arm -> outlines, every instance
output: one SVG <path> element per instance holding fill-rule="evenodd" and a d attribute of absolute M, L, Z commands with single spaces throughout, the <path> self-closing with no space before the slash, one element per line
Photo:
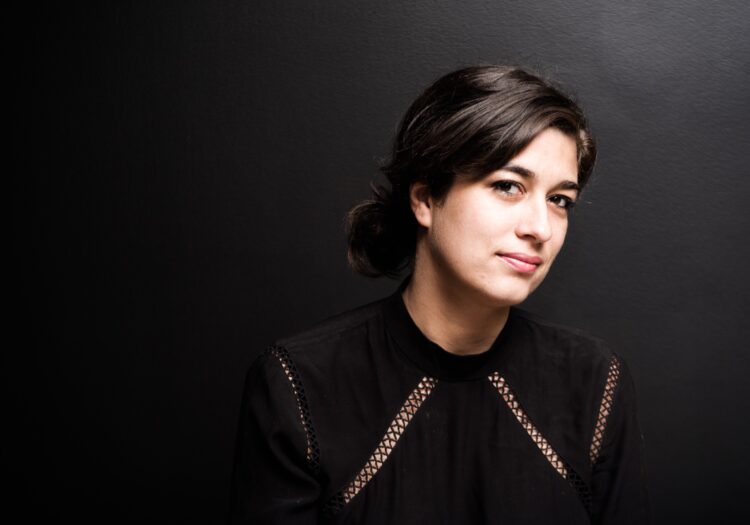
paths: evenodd
<path fill-rule="evenodd" d="M 310 429 L 304 425 L 300 410 L 300 395 L 272 348 L 257 358 L 247 373 L 241 411 L 233 473 L 231 501 L 231 524 L 316 524 L 320 486 L 313 473 L 314 463 L 309 459 Z"/>
<path fill-rule="evenodd" d="M 646 490 L 643 438 L 637 418 L 635 389 L 632 378 L 626 365 L 621 359 L 617 358 L 620 364 L 618 381 L 612 394 L 611 412 L 607 419 L 598 456 L 594 461 L 592 480 L 592 523 L 603 525 L 613 525 L 617 524 L 640 525 L 651 523 L 649 502 Z"/>

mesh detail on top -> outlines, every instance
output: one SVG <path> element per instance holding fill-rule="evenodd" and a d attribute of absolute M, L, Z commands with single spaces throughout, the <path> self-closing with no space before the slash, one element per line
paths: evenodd
<path fill-rule="evenodd" d="M 513 414 L 535 443 L 558 473 L 564 477 L 568 476 L 568 470 L 564 462 L 537 429 L 528 417 L 516 399 L 514 394 L 504 379 L 497 371 L 488 377 L 490 381 L 495 387 L 503 398 Z"/>
<path fill-rule="evenodd" d="M 575 470 L 562 459 L 538 430 L 516 399 L 515 395 L 505 380 L 497 371 L 487 377 L 498 391 L 510 410 L 555 470 L 573 486 L 587 511 L 591 509 L 591 494 L 590 489 L 586 483 Z"/>
<path fill-rule="evenodd" d="M 380 442 L 364 466 L 351 482 L 329 500 L 325 507 L 325 513 L 333 514 L 341 510 L 372 478 L 379 470 L 390 454 L 409 423 L 424 401 L 430 394 L 437 383 L 436 379 L 425 376 L 410 394 L 389 426 Z"/>
<path fill-rule="evenodd" d="M 611 360 L 597 419 L 594 430 L 590 451 L 590 458 L 592 465 L 598 459 L 609 414 L 611 413 L 614 399 L 614 395 L 619 379 L 621 368 L 619 359 L 614 354 Z"/>
<path fill-rule="evenodd" d="M 313 426 L 308 405 L 303 386 L 295 365 L 286 349 L 279 346 L 273 346 L 269 348 L 269 352 L 276 357 L 279 361 L 283 370 L 289 381 L 296 400 L 300 419 L 306 438 L 306 457 L 308 464 L 313 471 L 317 471 L 319 463 L 319 458 L 320 452 Z"/>

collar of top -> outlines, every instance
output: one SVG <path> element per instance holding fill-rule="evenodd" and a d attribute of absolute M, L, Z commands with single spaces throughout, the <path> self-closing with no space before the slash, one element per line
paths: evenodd
<path fill-rule="evenodd" d="M 410 361 L 428 376 L 447 381 L 462 381 L 488 377 L 492 373 L 501 369 L 503 364 L 508 358 L 514 346 L 512 342 L 517 323 L 517 311 L 511 307 L 507 322 L 489 349 L 482 353 L 470 355 L 460 355 L 449 352 L 427 338 L 413 321 L 403 301 L 402 293 L 408 284 L 411 275 L 402 282 L 397 291 L 384 301 L 384 316 L 387 330 L 394 340 L 399 351 Z"/>

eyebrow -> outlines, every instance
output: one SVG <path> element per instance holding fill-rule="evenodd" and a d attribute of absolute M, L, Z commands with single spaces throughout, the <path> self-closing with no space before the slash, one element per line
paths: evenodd
<path fill-rule="evenodd" d="M 516 165 L 510 164 L 501 168 L 501 171 L 509 171 L 525 178 L 533 178 L 537 175 L 532 171 L 526 168 Z M 563 189 L 574 190 L 580 193 L 581 189 L 580 185 L 573 181 L 569 180 L 564 180 L 555 186 L 555 189 Z"/>

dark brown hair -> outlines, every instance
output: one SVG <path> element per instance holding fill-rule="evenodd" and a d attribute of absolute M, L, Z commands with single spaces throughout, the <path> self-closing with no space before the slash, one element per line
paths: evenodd
<path fill-rule="evenodd" d="M 409 190 L 412 183 L 419 181 L 426 183 L 433 198 L 440 202 L 446 195 L 457 175 L 479 179 L 504 166 L 542 131 L 550 127 L 558 129 L 576 139 L 578 154 L 578 184 L 583 187 L 591 174 L 596 156 L 596 147 L 582 112 L 573 100 L 547 81 L 520 68 L 505 66 L 477 66 L 458 70 L 442 77 L 424 91 L 411 105 L 400 124 L 389 161 L 381 168 L 390 185 L 372 185 L 373 196 L 350 210 L 347 217 L 349 263 L 357 273 L 372 277 L 386 276 L 395 277 L 412 262 L 415 252 L 417 224 L 409 204 Z"/>

